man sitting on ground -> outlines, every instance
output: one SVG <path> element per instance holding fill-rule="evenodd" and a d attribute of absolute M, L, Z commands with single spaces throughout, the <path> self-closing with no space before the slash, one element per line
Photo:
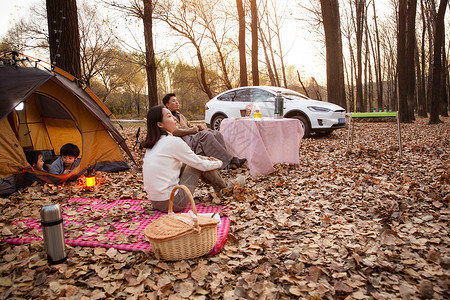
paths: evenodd
<path fill-rule="evenodd" d="M 206 128 L 200 124 L 195 126 L 189 123 L 183 115 L 178 112 L 179 107 L 179 103 L 174 93 L 170 93 L 163 97 L 163 103 L 172 113 L 178 121 L 178 129 L 173 132 L 173 135 L 180 137 L 185 141 L 196 154 L 205 156 L 214 157 L 222 161 L 223 163 L 223 169 L 235 168 L 239 168 L 246 162 L 245 158 L 241 159 L 234 157 L 227 152 L 222 134 L 220 132 L 212 130 L 206 130 Z"/>

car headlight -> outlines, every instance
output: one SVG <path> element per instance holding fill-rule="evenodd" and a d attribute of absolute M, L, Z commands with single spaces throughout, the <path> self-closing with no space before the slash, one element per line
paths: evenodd
<path fill-rule="evenodd" d="M 332 111 L 331 109 L 323 107 L 315 106 L 308 106 L 307 108 L 312 111 L 315 112 L 328 112 Z"/>

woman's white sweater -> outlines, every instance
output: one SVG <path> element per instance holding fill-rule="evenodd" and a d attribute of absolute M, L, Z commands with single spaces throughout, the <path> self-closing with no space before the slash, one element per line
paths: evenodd
<path fill-rule="evenodd" d="M 150 201 L 161 201 L 168 200 L 174 187 L 179 184 L 180 171 L 183 163 L 201 171 L 208 171 L 218 169 L 222 166 L 222 162 L 218 160 L 207 160 L 203 159 L 194 153 L 191 149 L 181 138 L 169 135 L 167 136 L 162 136 L 158 142 L 151 149 L 147 149 L 145 155 L 143 162 L 143 173 L 144 189 L 147 193 Z"/>

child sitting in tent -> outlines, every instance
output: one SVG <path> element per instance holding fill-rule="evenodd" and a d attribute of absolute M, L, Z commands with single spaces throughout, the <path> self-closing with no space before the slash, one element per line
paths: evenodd
<path fill-rule="evenodd" d="M 80 163 L 80 159 L 78 157 L 80 153 L 79 147 L 71 143 L 67 143 L 61 147 L 60 152 L 61 156 L 56 159 L 51 165 L 49 171 L 50 173 L 59 174 L 67 174 L 76 167 Z"/>
<path fill-rule="evenodd" d="M 27 160 L 29 163 L 33 168 L 33 169 L 38 170 L 44 171 L 44 166 L 43 153 L 40 151 L 29 151 L 25 153 L 26 155 Z"/>

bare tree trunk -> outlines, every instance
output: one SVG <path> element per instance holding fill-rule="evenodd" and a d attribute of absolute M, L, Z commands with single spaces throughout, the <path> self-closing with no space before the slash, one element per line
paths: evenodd
<path fill-rule="evenodd" d="M 239 52 L 240 72 L 240 86 L 248 86 L 247 73 L 247 69 L 245 39 L 245 13 L 244 9 L 243 2 L 242 0 L 236 0 L 239 22 L 239 41 L 238 48 Z"/>
<path fill-rule="evenodd" d="M 449 117 L 448 113 L 449 107 L 449 103 L 448 90 L 449 92 L 448 79 L 449 76 L 448 71 L 448 62 L 445 47 L 445 35 L 444 33 L 443 41 L 442 46 L 443 44 L 442 51 L 443 51 L 442 56 L 442 94 L 442 100 L 441 111 L 440 115 L 444 117 Z"/>
<path fill-rule="evenodd" d="M 426 5 L 425 9 L 427 18 L 428 42 L 428 50 L 431 54 L 433 47 L 433 38 L 431 38 L 434 34 L 433 23 L 434 25 L 436 10 L 435 1 L 425 1 L 425 5 Z M 428 59 L 428 73 L 426 85 L 427 95 L 427 106 L 426 108 L 428 113 L 431 113 L 431 101 L 432 93 L 433 71 L 433 54 L 427 55 Z"/>
<path fill-rule="evenodd" d="M 421 68 L 420 59 L 420 54 L 417 43 L 416 41 L 415 60 L 416 73 L 417 81 L 417 111 L 418 115 L 422 117 L 426 117 L 425 102 L 425 88 L 423 84 L 422 71 L 423 69 Z"/>
<path fill-rule="evenodd" d="M 325 36 L 326 53 L 327 75 L 327 87 L 328 101 L 339 105 L 347 109 L 345 93 L 344 74 L 343 61 L 342 44 L 340 23 L 339 4 L 338 0 L 321 0 L 321 5 Z"/>
<path fill-rule="evenodd" d="M 258 56 L 258 13 L 256 0 L 250 0 L 251 19 L 252 47 L 252 69 L 253 85 L 258 87 L 259 83 L 259 79 Z"/>
<path fill-rule="evenodd" d="M 398 38 L 393 38 L 391 34 L 387 34 L 384 40 L 385 50 L 386 54 L 384 55 L 385 59 L 384 65 L 388 67 L 386 67 L 387 72 L 386 77 L 386 95 L 385 93 L 386 98 L 384 102 L 390 107 L 391 107 L 395 110 L 398 110 L 397 83 L 397 74 L 396 69 L 397 71 L 396 50 L 396 44 L 395 40 Z"/>
<path fill-rule="evenodd" d="M 199 63 L 200 70 L 200 74 L 201 82 L 203 90 L 207 95 L 209 99 L 213 99 L 213 95 L 209 85 L 206 80 L 206 69 L 203 62 L 203 58 L 201 53 L 200 46 L 193 42 L 193 44 L 197 51 L 197 56 Z"/>
<path fill-rule="evenodd" d="M 50 53 L 50 60 L 52 64 L 62 69 L 76 77 L 81 79 L 80 40 L 76 0 L 46 0 L 48 26 Z"/>
<path fill-rule="evenodd" d="M 415 12 L 416 0 L 400 0 L 399 4 L 398 31 L 398 66 L 397 70 L 398 74 L 399 104 L 400 118 L 401 122 L 412 122 L 414 119 L 413 107 L 414 99 L 415 77 L 414 76 L 414 53 L 415 31 Z"/>
<path fill-rule="evenodd" d="M 407 20 L 406 22 L 407 14 L 407 0 L 400 0 L 399 6 L 398 19 L 398 38 L 397 69 L 398 77 L 399 99 L 399 106 L 400 118 L 402 122 L 408 121 L 407 112 L 407 92 L 406 67 L 406 28 Z"/>
<path fill-rule="evenodd" d="M 365 0 L 355 0 L 356 8 L 356 29 L 357 51 L 357 65 L 356 88 L 356 111 L 360 112 L 363 111 L 363 106 L 362 73 L 362 46 L 363 28 L 363 24 L 365 16 L 365 11 L 364 13 L 365 5 Z"/>
<path fill-rule="evenodd" d="M 346 62 L 344 57 L 344 68 L 345 76 L 347 80 L 347 84 L 348 96 L 346 100 L 347 106 L 347 111 L 353 111 L 353 90 L 352 92 L 353 87 L 351 81 L 350 83 L 351 78 L 350 80 L 351 75 L 349 75 L 349 74 Z"/>
<path fill-rule="evenodd" d="M 443 101 L 442 97 L 443 95 L 442 89 L 446 87 L 442 85 L 443 81 L 442 70 L 442 56 L 444 45 L 443 43 L 444 39 L 445 29 L 444 21 L 445 11 L 449 0 L 441 0 L 438 11 L 435 21 L 434 49 L 433 54 L 434 58 L 433 69 L 433 77 L 431 99 L 431 107 L 429 124 L 436 124 L 442 122 L 439 118 L 439 114 L 440 106 Z"/>
<path fill-rule="evenodd" d="M 266 64 L 267 66 L 268 74 L 271 85 L 272 86 L 276 86 L 276 82 L 274 73 L 272 69 L 271 62 L 267 52 L 267 48 L 266 41 L 265 37 L 262 31 L 261 26 L 259 26 L 260 38 L 262 45 L 265 57 Z"/>
<path fill-rule="evenodd" d="M 376 57 L 375 68 L 377 84 L 377 101 L 378 107 L 384 106 L 383 105 L 383 87 L 382 70 L 380 45 L 380 41 L 376 11 L 375 6 L 375 1 L 373 1 L 374 20 L 375 30 L 376 44 L 375 42 L 376 48 Z"/>
<path fill-rule="evenodd" d="M 270 51 L 271 59 L 273 66 L 273 70 L 275 78 L 276 83 L 275 84 L 276 86 L 280 86 L 280 82 L 278 72 L 274 55 L 274 52 L 270 42 L 267 43 L 269 44 L 267 44 Z M 269 36 L 268 41 L 270 41 L 271 40 L 271 36 L 269 32 Z"/>
<path fill-rule="evenodd" d="M 145 65 L 147 76 L 148 95 L 149 101 L 149 106 L 152 107 L 158 105 L 157 82 L 157 71 L 153 41 L 152 25 L 153 17 L 153 5 L 152 0 L 143 0 L 144 7 L 143 22 L 144 27 L 145 49 L 146 65 Z"/>
<path fill-rule="evenodd" d="M 369 34 L 367 23 L 367 18 L 364 18 L 364 26 L 363 24 L 364 29 L 365 43 L 364 41 L 365 46 L 364 65 L 364 77 L 363 96 L 362 111 L 367 111 L 367 109 L 370 103 L 370 83 L 371 85 L 370 76 L 371 69 L 370 66 L 370 57 L 369 40 L 368 42 L 369 36 L 368 38 Z"/>
<path fill-rule="evenodd" d="M 370 107 L 373 102 L 374 95 L 373 94 L 373 85 L 372 68 L 372 64 L 370 58 L 370 53 L 367 53 L 367 62 L 368 66 L 367 67 L 368 77 L 367 82 L 368 80 L 368 87 L 367 85 L 368 94 L 366 98 L 365 109 L 367 111 L 371 110 L 370 109 Z"/>
<path fill-rule="evenodd" d="M 227 64 L 227 58 L 228 54 L 223 48 L 225 38 L 225 34 L 215 29 L 217 25 L 223 22 L 223 28 L 226 29 L 227 27 L 227 14 L 225 14 L 225 18 L 220 17 L 216 12 L 218 10 L 217 5 L 221 0 L 216 0 L 211 2 L 194 1 L 193 8 L 200 17 L 200 20 L 196 21 L 209 33 L 208 37 L 214 45 L 216 49 L 220 66 L 222 73 L 221 79 L 227 89 L 233 89 L 232 84 L 229 75 Z M 245 38 L 244 40 L 244 46 L 245 44 Z M 238 44 L 238 49 L 240 47 Z"/>
<path fill-rule="evenodd" d="M 418 89 L 418 115 L 422 117 L 428 117 L 427 112 L 427 97 L 426 93 L 425 72 L 425 41 L 427 25 L 426 24 L 426 18 L 424 10 L 423 0 L 420 0 L 421 8 L 422 28 L 422 32 L 421 47 L 420 54 L 417 46 L 416 62 L 417 66 Z M 419 58 L 419 53 L 421 58 Z"/>
<path fill-rule="evenodd" d="M 382 107 L 383 105 L 384 104 L 379 105 L 378 100 L 378 91 L 379 93 L 378 84 L 378 64 L 377 53 L 375 49 L 374 42 L 370 34 L 368 34 L 368 43 L 370 44 L 370 48 L 372 52 L 375 76 L 375 83 L 377 94 L 377 103 L 375 103 L 374 98 L 374 91 L 373 80 L 372 76 L 373 76 L 371 69 L 371 65 L 370 63 L 369 70 L 369 81 L 371 84 L 369 87 L 369 98 L 370 96 L 369 103 L 372 104 L 368 107 L 369 111 L 371 107 Z"/>
<path fill-rule="evenodd" d="M 308 92 L 307 91 L 304 85 L 302 79 L 301 81 L 301 77 L 299 71 L 297 70 L 298 79 L 307 97 L 309 98 Z"/>
<path fill-rule="evenodd" d="M 319 86 L 315 78 L 313 77 L 311 77 L 312 83 L 313 83 L 312 86 L 315 93 L 316 93 L 317 99 L 318 100 L 322 101 L 322 97 L 319 89 Z"/>
<path fill-rule="evenodd" d="M 262 20 L 264 20 L 263 16 L 268 16 L 267 10 L 267 0 L 260 2 L 260 6 L 259 10 L 262 12 L 260 14 L 261 18 L 258 18 L 258 24 L 259 38 L 261 42 L 264 53 L 266 63 L 268 72 L 269 79 L 271 84 L 271 86 L 276 86 L 276 81 L 275 76 L 270 58 L 269 59 L 268 49 L 270 46 L 270 42 L 268 41 L 266 36 L 263 30 Z M 270 34 L 270 30 L 268 30 L 269 36 Z"/>
<path fill-rule="evenodd" d="M 190 15 L 192 7 L 188 6 L 184 3 L 176 11 L 166 3 L 166 7 L 162 8 L 157 17 L 163 21 L 173 30 L 188 40 L 196 50 L 197 58 L 199 63 L 200 75 L 200 83 L 202 91 L 206 93 L 209 99 L 212 99 L 213 95 L 209 84 L 206 79 L 206 69 L 200 47 L 201 42 L 205 36 L 204 32 L 200 33 L 200 37 L 197 36 L 198 32 L 194 29 L 195 19 L 198 15 Z M 162 6 L 161 1 L 160 4 Z"/>
<path fill-rule="evenodd" d="M 285 69 L 283 53 L 282 49 L 281 38 L 280 29 L 277 17 L 275 17 L 276 21 L 276 30 L 279 48 L 279 54 L 282 72 L 283 78 L 284 87 L 287 88 L 287 82 Z"/>
<path fill-rule="evenodd" d="M 414 109 L 416 101 L 415 100 L 416 92 L 415 94 L 416 80 L 415 75 L 414 54 L 416 41 L 415 30 L 416 9 L 417 5 L 417 0 L 408 0 L 407 17 L 406 44 L 406 52 L 407 80 L 407 100 L 408 104 L 407 108 L 408 116 L 408 121 L 412 121 L 415 120 Z"/>
<path fill-rule="evenodd" d="M 220 62 L 223 75 L 223 80 L 226 88 L 228 89 L 232 89 L 233 87 L 232 85 L 229 77 L 227 68 L 225 58 L 219 44 L 217 43 L 217 39 L 216 41 L 213 41 L 215 45 L 219 56 L 219 60 Z"/>
<path fill-rule="evenodd" d="M 347 40 L 348 38 L 348 43 L 350 55 L 350 82 L 349 86 L 350 92 L 349 91 L 350 96 L 350 100 L 351 104 L 350 111 L 356 111 L 356 104 L 355 91 L 354 82 L 356 71 L 356 67 L 353 49 L 350 35 L 348 35 Z"/>

